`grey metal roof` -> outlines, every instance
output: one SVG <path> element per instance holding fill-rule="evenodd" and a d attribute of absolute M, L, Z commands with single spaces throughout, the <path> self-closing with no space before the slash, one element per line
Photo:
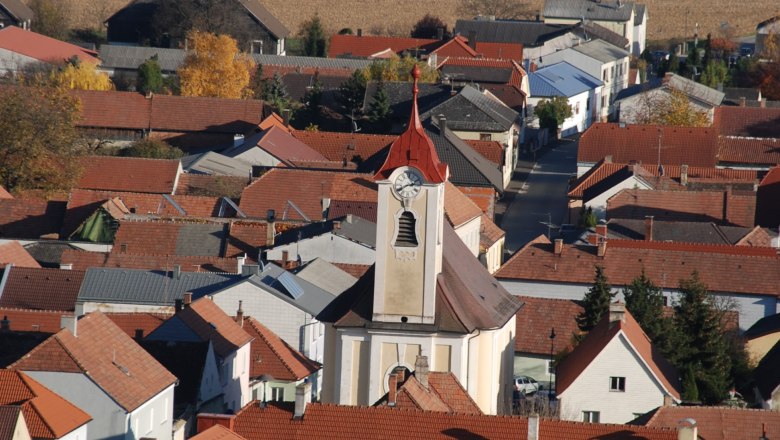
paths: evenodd
<path fill-rule="evenodd" d="M 332 264 L 320 258 L 316 258 L 295 273 L 298 277 L 311 283 L 337 296 L 353 285 L 358 279 Z"/>
<path fill-rule="evenodd" d="M 473 87 L 467 85 L 455 96 L 420 116 L 423 120 L 433 116 L 444 115 L 447 119 L 447 126 L 456 130 L 500 132 L 508 131 L 518 117 L 518 113 L 504 105 L 488 97 Z"/>
<path fill-rule="evenodd" d="M 504 190 L 502 173 L 495 164 L 489 161 L 458 137 L 448 128 L 442 134 L 438 126 L 431 119 L 424 122 L 426 133 L 433 142 L 440 160 L 448 165 L 450 172 L 450 181 L 454 184 L 460 186 L 491 187 L 502 194 Z"/>
<path fill-rule="evenodd" d="M 536 21 L 512 20 L 465 20 L 461 19 L 456 22 L 454 32 L 468 38 L 473 31 L 478 41 L 485 42 L 510 43 L 520 43 L 527 47 L 537 47 L 552 39 L 571 31 L 574 26 L 570 25 L 557 25 Z"/>
<path fill-rule="evenodd" d="M 157 48 L 153 47 L 131 46 L 103 44 L 99 50 L 99 57 L 103 68 L 135 70 L 140 65 L 155 55 L 158 55 L 158 63 L 162 71 L 170 73 L 175 72 L 184 61 L 186 54 L 185 50 L 177 49 Z"/>
<path fill-rule="evenodd" d="M 178 277 L 171 271 L 155 271 L 109 268 L 89 268 L 86 273 L 77 297 L 77 305 L 87 302 L 156 305 L 173 306 L 176 299 L 182 299 L 185 292 L 192 292 L 194 299 L 213 293 L 239 282 L 243 279 L 242 275 L 198 272 L 181 272 Z"/>
<path fill-rule="evenodd" d="M 602 81 L 586 73 L 566 62 L 562 62 L 547 66 L 528 74 L 530 93 L 532 97 L 552 97 L 556 96 L 571 97 L 603 85 Z"/>
<path fill-rule="evenodd" d="M 286 66 L 294 66 L 320 68 L 345 69 L 354 70 L 362 69 L 371 64 L 372 60 L 358 59 L 332 58 L 326 58 L 299 56 L 285 56 L 265 54 L 253 54 L 253 58 L 255 62 L 263 65 Z"/>
<path fill-rule="evenodd" d="M 606 41 L 606 42 L 623 49 L 627 49 L 629 46 L 629 40 L 623 36 L 614 32 L 609 29 L 587 19 L 585 22 L 580 24 L 575 33 L 582 36 L 587 41 L 593 38 L 597 38 Z"/>
<path fill-rule="evenodd" d="M 689 96 L 699 100 L 712 106 L 719 106 L 722 102 L 725 96 L 726 95 L 722 92 L 686 78 L 679 75 L 673 74 L 665 83 L 670 87 L 684 92 Z"/>
<path fill-rule="evenodd" d="M 0 3 L 0 8 L 4 9 L 7 11 L 19 21 L 26 21 L 34 19 L 34 13 L 26 4 L 19 0 L 2 0 Z"/>
<path fill-rule="evenodd" d="M 221 255 L 223 246 L 226 236 L 225 225 L 217 223 L 206 223 L 204 224 L 192 223 L 181 224 L 177 237 L 176 246 L 176 255 L 187 256 L 217 256 Z"/>
<path fill-rule="evenodd" d="M 337 218 L 333 218 L 327 221 L 310 223 L 299 228 L 289 230 L 277 236 L 274 241 L 274 246 L 279 246 L 288 244 L 329 233 L 343 237 L 355 242 L 375 248 L 376 224 L 360 217 L 356 215 L 347 215 Z M 339 227 L 335 228 L 338 221 Z"/>
<path fill-rule="evenodd" d="M 451 78 L 456 81 L 464 81 L 482 83 L 493 83 L 504 84 L 509 82 L 511 78 L 513 70 L 510 68 L 501 68 L 477 66 L 465 66 L 449 64 L 445 64 L 441 69 L 441 74 L 445 77 Z"/>
<path fill-rule="evenodd" d="M 605 41 L 600 39 L 595 39 L 573 47 L 570 49 L 581 53 L 604 63 L 615 61 L 628 57 L 630 55 L 627 51 Z"/>
<path fill-rule="evenodd" d="M 588 19 L 602 21 L 628 21 L 635 7 L 635 3 L 622 0 L 546 0 L 544 5 L 543 14 L 545 18 L 551 18 Z"/>
<path fill-rule="evenodd" d="M 251 175 L 251 166 L 245 162 L 214 152 L 208 152 L 186 156 L 181 159 L 182 167 L 186 172 L 197 174 L 220 175 L 226 176 L 247 177 Z"/>
<path fill-rule="evenodd" d="M 639 25 L 643 24 L 644 18 L 646 11 L 646 5 L 644 4 L 635 4 L 635 20 L 634 22 L 635 26 L 639 26 Z"/>
<path fill-rule="evenodd" d="M 288 303 L 294 305 L 309 314 L 316 315 L 322 311 L 335 297 L 335 295 L 313 284 L 306 280 L 291 273 L 272 263 L 265 265 L 259 275 L 253 275 L 244 280 L 270 293 Z M 282 276 L 292 279 L 295 284 L 304 292 L 296 297 L 284 286 L 280 280 Z M 215 296 L 220 292 L 214 292 Z"/>

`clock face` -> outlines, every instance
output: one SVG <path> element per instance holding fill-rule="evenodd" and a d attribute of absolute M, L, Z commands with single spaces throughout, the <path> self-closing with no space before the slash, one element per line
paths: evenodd
<path fill-rule="evenodd" d="M 406 170 L 397 176 L 393 186 L 396 193 L 403 198 L 411 198 L 416 196 L 420 192 L 422 184 L 422 179 L 417 174 L 410 170 Z"/>

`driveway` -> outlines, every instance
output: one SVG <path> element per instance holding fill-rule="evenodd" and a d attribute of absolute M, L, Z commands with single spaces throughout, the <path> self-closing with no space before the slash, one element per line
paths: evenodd
<path fill-rule="evenodd" d="M 539 158 L 522 185 L 514 196 L 502 216 L 500 226 L 506 233 L 506 249 L 513 253 L 531 240 L 543 234 L 548 234 L 548 227 L 542 223 L 562 224 L 567 206 L 567 191 L 569 179 L 576 174 L 577 141 L 573 140 L 561 140 L 557 148 L 547 151 Z M 551 229 L 551 234 L 555 235 L 556 231 Z"/>

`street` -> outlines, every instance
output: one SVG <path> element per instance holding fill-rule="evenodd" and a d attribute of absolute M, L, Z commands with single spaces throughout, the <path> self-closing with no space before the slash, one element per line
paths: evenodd
<path fill-rule="evenodd" d="M 546 151 L 535 164 L 520 161 L 508 191 L 516 191 L 500 219 L 500 227 L 506 231 L 506 249 L 511 252 L 515 252 L 532 239 L 542 234 L 557 233 L 553 226 L 559 226 L 563 222 L 567 204 L 567 187 L 569 179 L 576 174 L 577 141 L 562 139 L 556 148 Z"/>

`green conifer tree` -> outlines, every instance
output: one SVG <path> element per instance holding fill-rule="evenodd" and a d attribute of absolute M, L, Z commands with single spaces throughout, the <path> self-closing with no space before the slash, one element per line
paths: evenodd
<path fill-rule="evenodd" d="M 612 289 L 605 274 L 603 266 L 596 266 L 595 273 L 594 282 L 592 286 L 585 295 L 584 300 L 584 310 L 577 318 L 577 322 L 580 330 L 587 332 L 597 325 L 602 318 L 609 313 L 609 307 L 616 294 Z"/>
<path fill-rule="evenodd" d="M 389 98 L 385 88 L 383 79 L 377 82 L 377 89 L 368 110 L 368 117 L 370 122 L 385 127 L 389 121 L 391 113 L 389 102 Z"/>

